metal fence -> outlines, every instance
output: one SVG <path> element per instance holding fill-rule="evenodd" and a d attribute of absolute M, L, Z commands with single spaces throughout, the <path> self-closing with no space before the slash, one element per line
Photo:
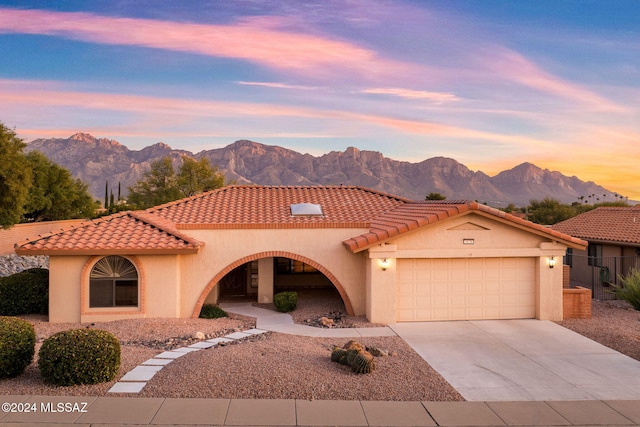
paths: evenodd
<path fill-rule="evenodd" d="M 612 284 L 620 285 L 620 276 L 626 275 L 631 268 L 640 268 L 640 257 L 636 256 L 626 257 L 593 257 L 578 255 L 572 255 L 570 260 L 567 260 L 572 267 L 570 271 L 570 286 L 580 286 L 591 289 L 593 298 L 598 300 L 617 299 L 610 291 Z"/>

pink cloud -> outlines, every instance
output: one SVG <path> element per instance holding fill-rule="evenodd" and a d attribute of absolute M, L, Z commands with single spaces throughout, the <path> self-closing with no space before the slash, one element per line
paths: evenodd
<path fill-rule="evenodd" d="M 424 100 L 433 101 L 438 103 L 458 101 L 461 99 L 452 93 L 440 92 L 435 92 L 415 90 L 400 88 L 371 88 L 360 91 L 363 93 L 368 94 L 375 94 L 395 96 L 407 99 Z"/>
<path fill-rule="evenodd" d="M 96 43 L 123 45 L 132 45 L 192 53 L 210 56 L 243 59 L 277 69 L 284 69 L 315 74 L 324 73 L 329 69 L 353 69 L 367 75 L 397 73 L 408 65 L 385 60 L 377 56 L 375 52 L 344 41 L 296 32 L 278 30 L 282 18 L 263 18 L 259 20 L 247 20 L 231 25 L 210 25 L 141 19 L 110 17 L 78 12 L 58 12 L 38 10 L 21 10 L 0 8 L 0 32 L 51 35 Z"/>
<path fill-rule="evenodd" d="M 271 82 L 256 82 L 240 81 L 235 82 L 241 85 L 256 86 L 272 88 L 279 89 L 283 89 L 306 90 L 316 90 L 319 88 L 314 86 L 292 85 L 283 83 Z"/>
<path fill-rule="evenodd" d="M 356 113 L 344 110 L 326 110 L 307 107 L 225 101 L 208 101 L 123 94 L 87 92 L 64 90 L 58 83 L 36 82 L 24 82 L 17 80 L 0 80 L 0 104 L 15 106 L 33 106 L 33 108 L 64 107 L 135 113 L 145 117 L 171 117 L 172 123 L 191 117 L 290 117 L 325 120 L 336 120 L 353 123 L 366 123 L 411 134 L 428 135 L 440 135 L 452 138 L 473 139 L 482 139 L 507 143 L 519 142 L 531 145 L 544 146 L 545 142 L 522 136 L 506 135 L 463 128 L 422 120 L 410 120 L 387 116 Z"/>
<path fill-rule="evenodd" d="M 588 106 L 591 110 L 602 110 L 625 113 L 629 109 L 606 99 L 578 85 L 554 76 L 542 69 L 534 63 L 515 51 L 497 46 L 487 49 L 491 52 L 483 57 L 484 66 L 497 75 L 507 80 L 513 81 L 551 95 L 575 101 Z"/>

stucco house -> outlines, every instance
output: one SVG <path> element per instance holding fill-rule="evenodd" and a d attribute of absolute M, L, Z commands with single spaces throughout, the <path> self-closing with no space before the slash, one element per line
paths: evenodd
<path fill-rule="evenodd" d="M 589 287 L 593 290 L 595 298 L 614 298 L 602 288 L 610 283 L 618 283 L 618 276 L 624 276 L 633 268 L 640 268 L 640 206 L 635 207 L 600 207 L 553 225 L 554 230 L 574 236 L 588 242 L 588 248 L 579 250 L 574 248 L 569 250 L 564 262 L 571 268 L 571 284 Z"/>
<path fill-rule="evenodd" d="M 562 268 L 552 268 L 568 249 L 585 250 L 587 242 L 474 202 L 458 201 L 413 201 L 359 187 L 347 186 L 230 186 L 142 211 L 125 212 L 87 222 L 59 232 L 43 235 L 15 244 L 18 255 L 50 255 L 50 322 L 85 322 L 145 317 L 196 318 L 203 304 L 238 295 L 247 296 L 261 302 L 271 302 L 275 288 L 332 285 L 339 291 L 349 315 L 366 315 L 371 322 L 387 323 L 433 320 L 532 318 L 557 320 L 562 318 Z"/>

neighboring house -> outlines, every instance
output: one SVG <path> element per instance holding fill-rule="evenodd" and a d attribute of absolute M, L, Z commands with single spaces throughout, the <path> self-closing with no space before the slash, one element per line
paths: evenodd
<path fill-rule="evenodd" d="M 407 321 L 474 319 L 532 318 L 558 320 L 562 318 L 562 270 L 548 263 L 562 258 L 568 248 L 582 250 L 587 247 L 584 241 L 474 202 L 456 201 L 428 201 L 416 202 L 358 187 L 344 186 L 284 187 L 230 186 L 146 210 L 120 213 L 17 244 L 15 251 L 22 255 L 50 255 L 50 322 L 88 322 L 128 318 L 159 317 L 182 318 L 197 317 L 203 304 L 216 302 L 221 298 L 244 296 L 260 302 L 271 302 L 275 290 L 300 286 L 334 286 L 339 292 L 349 315 L 366 315 L 371 322 L 388 323 Z"/>
<path fill-rule="evenodd" d="M 640 268 L 640 207 L 600 207 L 553 225 L 552 229 L 587 241 L 589 245 L 586 250 L 569 250 L 564 262 L 571 267 L 571 283 L 593 288 L 595 298 L 606 298 L 607 294 L 600 289 L 602 285 L 606 286 L 611 283 L 617 283 L 619 276 L 627 274 L 631 268 Z"/>
<path fill-rule="evenodd" d="M 14 225 L 7 229 L 0 229 L 0 256 L 11 254 L 15 256 L 14 246 L 15 242 L 43 234 L 62 230 L 69 227 L 74 226 L 86 221 L 84 220 L 73 219 L 71 220 L 49 221 L 43 222 L 23 223 Z"/>

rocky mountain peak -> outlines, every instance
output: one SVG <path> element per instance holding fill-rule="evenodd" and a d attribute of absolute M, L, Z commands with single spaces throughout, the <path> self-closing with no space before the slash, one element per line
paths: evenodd
<path fill-rule="evenodd" d="M 68 140 L 88 144 L 95 145 L 99 145 L 107 147 L 111 147 L 120 148 L 124 146 L 117 141 L 105 138 L 96 138 L 90 134 L 86 133 L 79 132 L 71 136 Z"/>
<path fill-rule="evenodd" d="M 241 183 L 265 185 L 356 185 L 420 201 L 431 192 L 438 192 L 450 199 L 476 200 L 498 207 L 511 203 L 524 207 L 533 198 L 553 197 L 565 203 L 576 201 L 580 195 L 613 193 L 591 182 L 584 182 L 575 177 L 567 177 L 558 172 L 552 172 L 527 162 L 491 177 L 480 171 L 474 172 L 454 159 L 443 157 L 436 157 L 417 163 L 393 160 L 376 151 L 362 151 L 355 147 L 349 147 L 344 151 L 333 151 L 318 157 L 277 146 L 263 144 L 248 140 L 239 140 L 225 147 L 195 153 L 173 149 L 169 145 L 160 142 L 139 151 L 133 151 L 115 141 L 95 138 L 89 134 L 78 133 L 67 139 L 35 140 L 28 144 L 27 150 L 38 150 L 89 184 L 90 191 L 98 198 L 103 196 L 105 180 L 112 184 L 120 182 L 124 190 L 139 181 L 152 162 L 168 155 L 178 162 L 181 155 L 199 159 L 205 157 L 225 174 L 227 179 Z"/>
<path fill-rule="evenodd" d="M 79 132 L 74 134 L 68 139 L 75 141 L 84 142 L 90 142 L 92 143 L 96 141 L 96 138 L 91 135 L 86 133 Z"/>

